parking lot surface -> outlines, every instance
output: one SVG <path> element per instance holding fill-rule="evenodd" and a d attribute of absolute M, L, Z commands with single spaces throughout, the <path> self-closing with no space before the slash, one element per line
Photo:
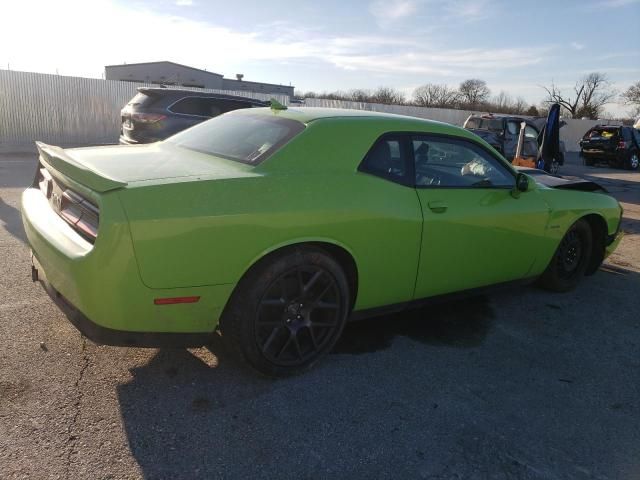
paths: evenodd
<path fill-rule="evenodd" d="M 233 363 L 220 345 L 190 350 L 135 349 L 97 346 L 82 338 L 30 276 L 30 257 L 19 215 L 19 194 L 32 180 L 35 167 L 34 155 L 3 155 L 0 164 L 0 478 L 178 479 L 183 478 L 407 478 L 640 479 L 640 173 L 580 165 L 574 155 L 559 173 L 584 175 L 601 183 L 623 203 L 625 236 L 618 250 L 595 276 L 585 279 L 575 292 L 553 295 L 530 286 L 349 325 L 332 355 L 306 375 L 284 380 L 266 380 Z"/>

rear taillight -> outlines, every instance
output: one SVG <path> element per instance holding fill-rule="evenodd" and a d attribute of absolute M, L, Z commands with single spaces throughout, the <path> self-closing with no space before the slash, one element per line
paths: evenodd
<path fill-rule="evenodd" d="M 79 195 L 72 191 L 67 189 L 62 193 L 59 212 L 60 216 L 73 226 L 78 232 L 90 241 L 94 241 L 97 236 L 99 221 L 99 211 L 97 207 Z"/>
<path fill-rule="evenodd" d="M 624 140 L 620 140 L 618 143 L 617 148 L 620 149 L 625 149 L 626 147 L 625 141 Z"/>
<path fill-rule="evenodd" d="M 53 181 L 51 176 L 48 171 L 44 168 L 40 168 L 37 175 L 37 179 L 38 185 L 40 189 L 46 198 L 50 198 L 52 194 L 53 188 Z"/>
<path fill-rule="evenodd" d="M 131 116 L 131 120 L 138 123 L 144 124 L 148 124 L 155 123 L 167 117 L 161 114 L 151 113 L 133 113 Z"/>
<path fill-rule="evenodd" d="M 97 237 L 99 222 L 99 211 L 98 207 L 82 196 L 67 188 L 51 175 L 48 170 L 40 165 L 36 174 L 36 179 L 33 186 L 38 187 L 49 202 L 53 210 L 87 240 L 93 243 Z"/>

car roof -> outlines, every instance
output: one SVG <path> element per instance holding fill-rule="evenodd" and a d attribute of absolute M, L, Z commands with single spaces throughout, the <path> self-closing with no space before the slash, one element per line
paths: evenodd
<path fill-rule="evenodd" d="M 172 96 L 195 97 L 203 97 L 224 100 L 230 100 L 243 101 L 257 105 L 268 106 L 270 102 L 243 96 L 230 95 L 213 92 L 208 92 L 193 90 L 172 88 L 152 87 L 140 87 L 136 90 L 141 93 L 152 96 Z"/>

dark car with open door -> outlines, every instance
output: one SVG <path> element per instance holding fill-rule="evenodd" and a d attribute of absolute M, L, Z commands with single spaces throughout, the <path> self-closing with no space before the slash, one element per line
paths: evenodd
<path fill-rule="evenodd" d="M 524 157 L 535 159 L 539 156 L 539 148 L 542 142 L 541 134 L 547 117 L 534 117 L 500 114 L 473 114 L 468 117 L 463 126 L 486 141 L 512 163 L 515 157 L 521 128 L 524 122 L 524 135 L 522 148 L 520 154 Z M 555 174 L 560 166 L 564 164 L 565 145 L 563 141 L 559 139 L 559 148 L 550 171 Z M 565 123 L 560 121 L 557 128 L 561 128 Z"/>

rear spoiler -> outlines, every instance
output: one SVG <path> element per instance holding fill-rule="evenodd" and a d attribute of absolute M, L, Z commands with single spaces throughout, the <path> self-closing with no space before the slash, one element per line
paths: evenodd
<path fill-rule="evenodd" d="M 96 192 L 101 193 L 125 187 L 128 183 L 113 179 L 90 169 L 75 160 L 62 148 L 45 144 L 41 142 L 36 142 L 38 151 L 42 160 L 59 172 Z"/>

